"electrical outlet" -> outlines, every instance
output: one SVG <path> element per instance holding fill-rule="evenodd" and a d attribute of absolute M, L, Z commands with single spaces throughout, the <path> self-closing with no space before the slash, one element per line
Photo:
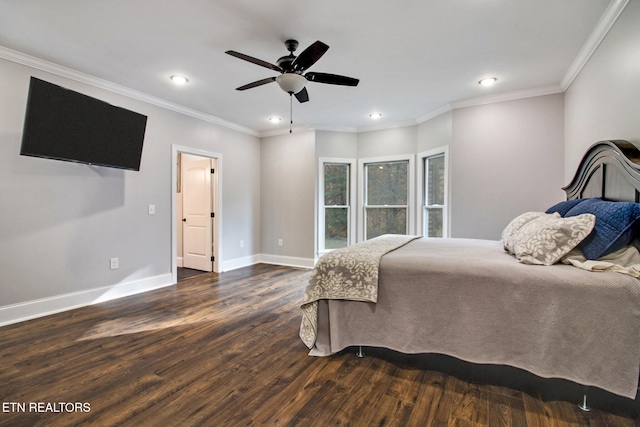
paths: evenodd
<path fill-rule="evenodd" d="M 151 215 L 155 215 L 155 205 L 153 204 L 149 204 L 148 207 L 148 214 Z"/>
<path fill-rule="evenodd" d="M 278 239 L 278 246 L 282 247 L 283 245 L 283 239 Z"/>
<path fill-rule="evenodd" d="M 116 258 L 110 258 L 110 269 L 113 270 L 118 269 L 119 265 L 119 260 L 116 256 Z"/>
<path fill-rule="evenodd" d="M 240 240 L 240 247 L 243 248 L 244 248 L 244 240 Z"/>

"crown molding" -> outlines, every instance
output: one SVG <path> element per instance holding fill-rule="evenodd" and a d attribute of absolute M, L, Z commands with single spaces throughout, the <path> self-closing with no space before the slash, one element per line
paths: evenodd
<path fill-rule="evenodd" d="M 352 133 L 356 133 L 358 132 L 358 128 L 343 126 L 335 126 L 319 125 L 315 127 L 316 132 L 317 131 L 330 131 L 335 132 Z"/>
<path fill-rule="evenodd" d="M 480 97 L 472 98 L 451 103 L 451 109 L 455 109 L 469 107 L 516 100 L 559 93 L 563 92 L 562 88 L 558 85 L 552 85 L 550 86 L 528 89 Z"/>
<path fill-rule="evenodd" d="M 291 128 L 291 132 L 289 129 L 281 128 L 276 129 L 269 131 L 264 131 L 259 133 L 258 136 L 262 138 L 285 135 L 317 130 L 316 128 L 310 125 L 303 125 L 299 126 L 295 126 Z"/>
<path fill-rule="evenodd" d="M 414 124 L 421 124 L 438 116 L 445 113 L 456 109 L 477 106 L 522 99 L 559 93 L 563 92 L 562 88 L 558 85 L 553 85 L 549 86 L 522 90 L 467 99 L 450 103 L 444 106 L 418 118 Z"/>
<path fill-rule="evenodd" d="M 450 111 L 453 109 L 452 104 L 451 105 L 450 103 L 445 105 L 438 109 L 432 111 L 424 115 L 417 118 L 416 121 L 417 124 L 420 124 L 432 119 L 440 115 Z"/>
<path fill-rule="evenodd" d="M 571 84 L 581 71 L 607 34 L 622 12 L 629 2 L 629 0 L 612 0 L 589 37 L 581 50 L 561 80 L 560 85 L 563 91 L 566 91 Z"/>
<path fill-rule="evenodd" d="M 350 127 L 334 126 L 325 126 L 321 125 L 317 126 L 307 125 L 300 126 L 294 126 L 289 133 L 289 129 L 281 128 L 265 131 L 259 132 L 259 137 L 269 137 L 274 136 L 285 135 L 291 133 L 297 133 L 309 131 L 327 131 L 349 133 L 357 133 L 358 129 Z"/>
<path fill-rule="evenodd" d="M 365 132 L 383 130 L 398 128 L 411 126 L 415 126 L 419 123 L 415 120 L 408 120 L 404 121 L 400 121 L 387 123 L 382 123 L 375 125 L 371 125 L 360 127 L 357 130 L 358 133 Z"/>
<path fill-rule="evenodd" d="M 169 110 L 234 130 L 243 133 L 258 137 L 260 136 L 258 132 L 254 130 L 184 106 L 170 102 L 160 98 L 95 77 L 51 62 L 0 46 L 0 58 L 32 68 L 105 90 L 137 100 Z"/>

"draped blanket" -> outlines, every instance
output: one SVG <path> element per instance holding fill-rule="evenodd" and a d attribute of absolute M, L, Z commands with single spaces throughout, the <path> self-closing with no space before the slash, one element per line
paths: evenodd
<path fill-rule="evenodd" d="M 317 318 L 318 301 L 324 299 L 335 299 L 372 302 L 377 302 L 378 288 L 379 263 L 382 256 L 418 238 L 420 236 L 394 235 L 384 235 L 348 247 L 335 250 L 324 255 L 319 259 L 313 271 L 312 276 L 306 288 L 301 307 L 303 313 L 299 336 L 308 348 L 313 348 L 317 335 Z"/>

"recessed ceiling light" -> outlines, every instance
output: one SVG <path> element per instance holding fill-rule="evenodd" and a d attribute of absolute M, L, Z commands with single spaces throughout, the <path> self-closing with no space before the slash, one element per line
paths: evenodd
<path fill-rule="evenodd" d="M 376 112 L 369 114 L 369 117 L 372 119 L 378 119 L 382 117 L 382 114 L 377 112 Z"/>
<path fill-rule="evenodd" d="M 275 124 L 279 123 L 282 119 L 279 117 L 270 117 L 268 120 L 271 122 Z"/>
<path fill-rule="evenodd" d="M 488 77 L 490 78 L 485 78 L 480 80 L 478 83 L 483 86 L 490 86 L 494 84 L 497 80 L 497 78 L 493 77 Z"/>
<path fill-rule="evenodd" d="M 176 84 L 181 85 L 187 84 L 188 80 L 186 77 L 178 75 L 173 75 L 169 78 Z"/>

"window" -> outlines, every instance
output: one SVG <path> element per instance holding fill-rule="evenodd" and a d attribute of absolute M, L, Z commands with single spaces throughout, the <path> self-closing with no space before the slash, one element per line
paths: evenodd
<path fill-rule="evenodd" d="M 364 163 L 364 241 L 384 234 L 407 234 L 409 230 L 409 223 L 410 167 L 409 160 L 401 160 L 397 161 L 389 161 Z"/>
<path fill-rule="evenodd" d="M 447 160 L 446 156 L 447 150 L 444 148 L 425 153 L 421 153 L 422 163 L 422 234 L 427 237 L 444 237 L 448 235 L 447 224 Z"/>
<path fill-rule="evenodd" d="M 352 227 L 353 222 L 351 204 L 354 197 L 352 179 L 352 161 L 341 159 L 320 159 L 320 195 L 319 199 L 320 203 L 318 235 L 318 253 L 349 246 L 353 242 Z"/>

